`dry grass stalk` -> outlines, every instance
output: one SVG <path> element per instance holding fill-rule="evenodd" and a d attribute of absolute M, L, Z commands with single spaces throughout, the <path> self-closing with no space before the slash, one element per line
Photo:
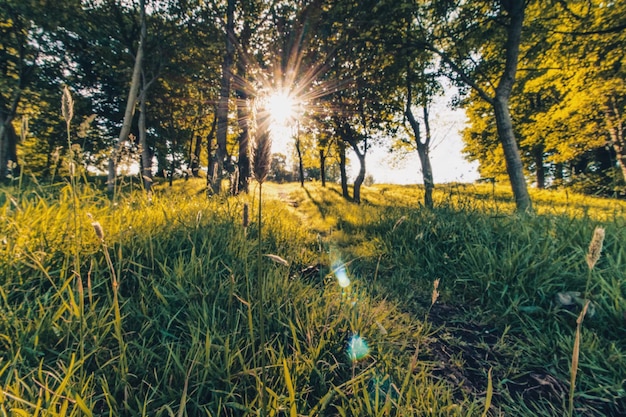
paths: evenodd
<path fill-rule="evenodd" d="M 87 213 L 88 219 L 92 220 L 91 224 L 94 229 L 94 231 L 99 240 L 103 241 L 104 239 L 104 231 L 101 225 L 98 221 L 93 221 L 93 216 L 89 213 Z"/>
<path fill-rule="evenodd" d="M 285 266 L 289 266 L 289 262 L 283 258 L 277 255 L 271 254 L 265 254 L 264 256 L 268 258 L 274 262 Z"/>
<path fill-rule="evenodd" d="M 573 405 L 575 388 L 575 384 L 579 362 L 581 332 L 582 323 L 585 316 L 590 303 L 591 301 L 587 300 L 580 314 L 577 319 L 577 326 L 576 331 L 573 351 L 572 355 L 571 370 L 571 375 L 569 397 L 569 416 L 573 416 Z"/>
<path fill-rule="evenodd" d="M 62 115 L 64 119 L 69 126 L 74 114 L 74 102 L 68 87 L 64 85 L 62 100 Z"/>
<path fill-rule="evenodd" d="M 234 196 L 239 194 L 239 171 L 238 167 L 235 167 L 235 171 L 231 174 L 230 179 L 230 194 Z"/>
<path fill-rule="evenodd" d="M 596 227 L 591 241 L 589 247 L 586 257 L 586 261 L 590 270 L 593 269 L 600 257 L 602 249 L 605 236 L 605 229 L 601 227 Z"/>
<path fill-rule="evenodd" d="M 392 230 L 392 232 L 395 231 L 397 227 L 401 225 L 407 218 L 406 216 L 401 216 L 396 222 L 393 227 Z"/>
<path fill-rule="evenodd" d="M 245 203 L 243 207 L 243 214 L 242 225 L 244 229 L 248 229 L 247 228 L 249 225 L 250 220 L 249 217 L 249 207 L 248 203 Z"/>
<path fill-rule="evenodd" d="M 433 289 L 431 299 L 431 307 L 434 305 L 438 298 L 440 294 L 438 291 L 438 288 L 440 280 L 438 277 L 433 283 Z"/>
<path fill-rule="evenodd" d="M 260 133 L 257 139 L 253 154 L 253 171 L 255 178 L 259 183 L 263 183 L 266 179 L 269 173 L 271 161 L 271 140 L 269 136 L 269 132 L 265 131 Z"/>

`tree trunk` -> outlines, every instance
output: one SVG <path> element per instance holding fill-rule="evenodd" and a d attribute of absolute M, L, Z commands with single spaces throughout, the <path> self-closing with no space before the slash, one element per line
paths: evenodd
<path fill-rule="evenodd" d="M 351 145 L 357 156 L 360 165 L 359 172 L 354 182 L 353 189 L 353 202 L 361 204 L 361 187 L 364 181 L 366 172 L 365 157 L 365 152 L 360 152 L 360 151 L 356 143 Z"/>
<path fill-rule="evenodd" d="M 532 211 L 532 206 L 529 194 L 527 188 L 523 170 L 523 165 L 515 136 L 508 106 L 508 100 L 499 98 L 495 98 L 494 105 L 496 123 L 499 138 L 503 148 L 507 171 L 510 181 L 516 204 L 516 210 L 523 212 Z"/>
<path fill-rule="evenodd" d="M 298 157 L 298 161 L 299 179 L 301 186 L 302 187 L 304 187 L 304 173 L 302 157 L 300 138 L 299 133 L 299 128 L 296 134 L 296 149 Z"/>
<path fill-rule="evenodd" d="M 323 148 L 319 150 L 320 164 L 320 178 L 322 186 L 323 187 L 327 186 L 326 185 L 325 164 L 326 156 Z"/>
<path fill-rule="evenodd" d="M 237 164 L 239 173 L 238 178 L 238 191 L 248 193 L 249 189 L 249 183 L 251 172 L 249 129 L 249 122 L 248 97 L 247 93 L 242 90 L 238 90 L 237 94 L 238 98 L 238 121 L 240 130 L 239 141 L 239 147 L 238 160 Z"/>
<path fill-rule="evenodd" d="M 425 191 L 424 200 L 425 207 L 429 208 L 433 208 L 433 200 L 432 196 L 434 187 L 432 168 L 429 156 L 429 150 L 431 139 L 431 134 L 429 122 L 429 113 L 426 105 L 423 106 L 423 110 L 425 130 L 425 136 L 422 141 L 420 126 L 412 111 L 412 87 L 410 83 L 407 83 L 407 99 L 405 113 L 414 135 L 414 139 L 420 162 Z"/>
<path fill-rule="evenodd" d="M 3 112 L 0 111 L 0 181 L 5 181 L 8 171 L 8 166 L 9 140 L 8 127 L 11 122 L 9 117 L 5 116 Z"/>
<path fill-rule="evenodd" d="M 200 163 L 200 159 L 202 147 L 202 135 L 198 134 L 192 144 L 193 148 L 190 152 L 190 157 L 189 168 L 193 177 L 198 179 L 199 175 Z"/>
<path fill-rule="evenodd" d="M 146 118 L 145 89 L 143 90 L 140 103 L 139 128 L 139 144 L 141 151 L 141 175 L 145 191 L 150 194 L 153 182 L 152 167 L 152 153 L 147 141 Z"/>
<path fill-rule="evenodd" d="M 217 112 L 216 112 L 211 129 L 207 137 L 207 193 L 213 192 L 215 180 L 216 182 L 217 164 L 215 158 L 213 154 L 213 140 L 216 132 L 217 120 Z"/>
<path fill-rule="evenodd" d="M 624 136 L 624 126 L 620 112 L 620 110 L 615 99 L 612 97 L 607 100 L 607 104 L 605 106 L 605 119 L 609 135 L 611 139 L 611 144 L 616 154 L 617 162 L 621 169 L 621 171 L 624 181 L 626 181 L 626 139 Z"/>
<path fill-rule="evenodd" d="M 235 49 L 234 44 L 234 18 L 235 0 L 228 0 L 227 5 L 227 16 L 225 42 L 226 49 L 222 66 L 222 74 L 220 90 L 220 95 L 217 110 L 217 134 L 216 139 L 217 143 L 215 171 L 214 173 L 215 179 L 213 183 L 213 192 L 218 195 L 221 191 L 221 185 L 224 173 L 224 167 L 227 156 L 228 111 L 229 109 L 229 101 L 231 88 L 232 68 Z"/>
<path fill-rule="evenodd" d="M 434 205 L 432 194 L 433 196 L 434 183 L 433 179 L 432 168 L 429 155 L 429 148 L 425 146 L 421 146 L 417 148 L 420 161 L 422 168 L 422 173 L 425 191 L 424 200 L 425 207 L 432 209 Z"/>
<path fill-rule="evenodd" d="M 536 183 L 538 189 L 545 189 L 545 177 L 544 158 L 543 156 L 544 150 L 543 146 L 537 146 L 534 150 L 534 154 L 536 170 Z"/>
<path fill-rule="evenodd" d="M 532 211 L 532 205 L 525 180 L 522 161 L 514 132 L 509 109 L 509 102 L 516 75 L 525 9 L 525 0 L 501 0 L 501 5 L 509 14 L 510 20 L 507 30 L 507 38 L 505 46 L 505 68 L 497 86 L 492 104 L 494 109 L 498 135 L 503 148 L 507 171 L 509 176 L 516 204 L 516 209 L 521 212 L 527 212 Z"/>
<path fill-rule="evenodd" d="M 239 149 L 238 158 L 238 191 L 248 193 L 251 174 L 250 128 L 249 127 L 250 120 L 249 97 L 245 87 L 240 83 L 236 83 L 236 89 L 238 121 L 240 133 L 238 140 Z M 244 18 L 243 26 L 239 42 L 239 52 L 236 64 L 238 76 L 241 80 L 246 80 L 248 76 L 247 65 L 247 58 L 252 32 L 250 26 L 250 22 L 248 18 Z"/>
<path fill-rule="evenodd" d="M 345 143 L 342 139 L 338 139 L 337 145 L 338 144 L 340 172 L 341 183 L 342 193 L 343 198 L 350 199 L 347 176 L 346 167 L 346 150 Z"/>
<path fill-rule="evenodd" d="M 144 46 L 147 34 L 145 14 L 145 0 L 140 0 L 140 19 L 141 25 L 140 38 L 134 64 L 130 87 L 122 126 L 117 143 L 112 152 L 108 162 L 107 191 L 111 194 L 114 192 L 117 173 L 117 166 L 120 148 L 128 138 L 130 132 L 139 90 L 142 65 L 144 50 Z"/>
<path fill-rule="evenodd" d="M 16 146 L 17 138 L 12 123 L 17 111 L 17 108 L 21 98 L 21 90 L 18 90 L 18 92 L 6 106 L 0 94 L 0 181 L 2 181 L 6 178 L 8 171 L 8 163 L 11 158 L 11 154 L 16 154 Z M 25 83 L 25 79 L 20 79 L 20 86 Z M 15 159 L 14 162 L 18 163 Z"/>

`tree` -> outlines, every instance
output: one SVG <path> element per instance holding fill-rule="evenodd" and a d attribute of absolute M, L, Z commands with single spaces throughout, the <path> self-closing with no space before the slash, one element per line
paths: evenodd
<path fill-rule="evenodd" d="M 549 92 L 550 100 L 545 110 L 535 116 L 534 120 L 540 129 L 547 132 L 545 142 L 546 150 L 551 152 L 551 160 L 556 163 L 570 163 L 586 158 L 597 150 L 607 147 L 619 170 L 622 181 L 626 179 L 626 143 L 623 132 L 626 119 L 623 110 L 626 103 L 626 70 L 623 64 L 623 50 L 626 43 L 626 25 L 624 18 L 626 7 L 623 2 L 575 1 L 564 2 L 556 1 L 551 10 L 544 5 L 538 6 L 538 12 L 551 17 L 552 41 L 542 50 L 537 60 L 543 63 L 545 69 L 532 79 L 531 87 Z"/>
<path fill-rule="evenodd" d="M 332 111 L 332 125 L 333 135 L 339 138 L 349 145 L 359 161 L 359 172 L 354 181 L 352 201 L 360 203 L 360 189 L 366 174 L 366 156 L 372 142 L 393 131 L 395 125 L 393 119 L 394 90 L 396 86 L 393 77 L 386 76 L 386 71 L 392 67 L 391 53 L 387 43 L 381 41 L 385 32 L 389 30 L 387 9 L 380 2 L 369 1 L 358 3 L 347 1 L 333 2 L 323 19 L 327 26 L 321 30 L 334 34 L 330 39 L 333 51 L 332 62 L 324 76 L 337 80 L 348 80 L 326 99 L 326 107 Z M 344 148 L 340 146 L 340 161 L 345 162 Z M 345 167 L 342 167 L 342 183 L 345 178 Z"/>
<path fill-rule="evenodd" d="M 215 177 L 215 181 L 212 185 L 213 192 L 218 195 L 221 191 L 221 185 L 225 163 L 228 156 L 227 147 L 228 121 L 229 102 L 231 91 L 232 69 L 235 50 L 234 14 L 235 10 L 235 0 L 227 0 L 226 18 L 224 38 L 225 46 L 225 51 L 223 59 L 221 75 L 220 92 L 217 110 L 217 129 L 216 133 L 217 147 L 214 164 L 211 168 L 211 174 Z"/>
<path fill-rule="evenodd" d="M 496 1 L 452 3 L 441 1 L 434 2 L 429 22 L 433 24 L 431 32 L 424 40 L 415 40 L 437 55 L 449 77 L 460 85 L 475 90 L 479 97 L 490 105 L 494 114 L 499 141 L 503 151 L 507 171 L 515 199 L 517 210 L 522 212 L 532 210 L 532 205 L 527 188 L 521 157 L 513 126 L 509 104 L 516 78 L 526 5 L 525 0 L 502 0 Z M 423 30 L 428 33 L 426 26 Z"/>
<path fill-rule="evenodd" d="M 144 52 L 144 47 L 146 40 L 146 35 L 145 0 L 139 0 L 140 28 L 140 35 L 137 47 L 133 69 L 123 121 L 117 143 L 111 154 L 108 165 L 107 187 L 108 193 L 113 193 L 115 186 L 115 181 L 117 166 L 118 155 L 129 136 L 137 100 L 141 79 L 142 63 Z"/>

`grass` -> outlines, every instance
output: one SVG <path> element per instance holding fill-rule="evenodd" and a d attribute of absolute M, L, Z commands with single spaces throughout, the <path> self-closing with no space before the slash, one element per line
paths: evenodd
<path fill-rule="evenodd" d="M 265 400 L 269 416 L 561 416 L 568 413 L 574 343 L 581 306 L 558 304 L 557 293 L 588 292 L 595 314 L 588 312 L 581 324 L 572 408 L 573 416 L 620 415 L 626 412 L 626 300 L 626 222 L 623 202 L 545 191 L 532 195 L 538 215 L 516 216 L 510 193 L 496 186 L 444 185 L 435 192 L 435 210 L 422 209 L 419 204 L 424 192 L 418 187 L 379 185 L 363 189 L 363 205 L 344 202 L 337 187 L 263 184 L 263 240 L 258 240 L 259 223 L 254 214 L 246 231 L 242 225 L 243 206 L 258 215 L 258 195 L 206 198 L 203 181 L 176 182 L 172 188 L 157 185 L 151 202 L 138 191 L 119 196 L 115 204 L 85 184 L 74 186 L 81 203 L 74 205 L 72 186 L 3 188 L 0 200 L 0 415 L 79 416 L 258 416 Z M 606 230 L 602 255 L 591 271 L 584 258 L 596 225 Z M 288 265 L 263 256 L 263 274 L 258 274 L 257 251 L 286 260 Z M 264 280 L 264 304 L 255 297 L 261 275 Z M 344 270 L 351 284 L 342 288 L 335 275 Z M 99 239 L 91 224 L 100 223 L 106 240 Z M 263 312 L 264 346 L 260 346 L 260 307 Z M 433 301 L 433 282 L 438 279 L 437 300 Z"/>

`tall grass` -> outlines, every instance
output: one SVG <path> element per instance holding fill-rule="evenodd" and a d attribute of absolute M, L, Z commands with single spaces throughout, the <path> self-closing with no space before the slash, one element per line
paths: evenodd
<path fill-rule="evenodd" d="M 585 317 L 576 385 L 574 415 L 617 415 L 625 409 L 622 377 L 626 374 L 623 339 L 625 230 L 623 217 L 594 200 L 603 215 L 596 217 L 591 211 L 517 217 L 500 202 L 491 210 L 486 200 L 474 199 L 470 188 L 436 194 L 435 210 L 418 209 L 419 190 L 396 187 L 364 189 L 362 206 L 343 202 L 334 188 L 264 185 L 262 215 L 242 230 L 241 217 L 245 205 L 253 206 L 254 195 L 206 200 L 201 180 L 155 187 L 151 203 L 141 193 L 122 195 L 114 208 L 105 196 L 85 187 L 79 189 L 79 270 L 84 291 L 77 291 L 72 254 L 72 194 L 67 185 L 52 193 L 37 188 L 22 190 L 18 195 L 4 188 L 0 204 L 0 415 L 225 416 L 266 415 L 457 416 L 504 415 L 562 415 L 567 408 L 573 343 L 579 306 L 563 307 L 554 301 L 559 292 L 584 291 L 588 280 L 585 250 L 596 225 L 605 228 L 604 247 L 588 289 L 597 314 Z M 264 315 L 252 314 L 251 306 L 259 303 L 248 288 L 262 268 Z M 272 262 L 256 263 L 258 249 L 288 261 L 288 266 Z M 348 351 L 357 334 L 369 349 L 364 356 Z M 343 288 L 334 274 L 336 262 L 343 266 L 351 284 Z M 533 395 L 544 384 L 550 384 L 556 395 Z M 91 224 L 96 221 L 102 226 L 106 246 Z M 84 302 L 83 333 L 78 314 Z M 259 374 L 266 378 L 261 396 Z"/>

